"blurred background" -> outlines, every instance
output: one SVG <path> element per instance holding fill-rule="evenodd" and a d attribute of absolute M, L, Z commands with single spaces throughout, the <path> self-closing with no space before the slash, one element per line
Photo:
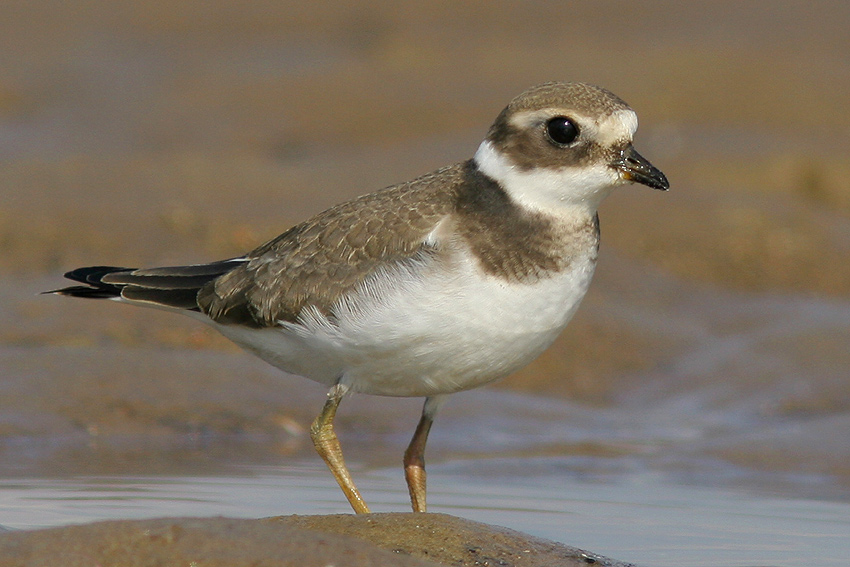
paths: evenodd
<path fill-rule="evenodd" d="M 655 471 L 682 482 L 746 484 L 776 493 L 846 501 L 850 495 L 850 66 L 850 3 L 838 1 L 626 1 L 310 2 L 7 0 L 0 6 L 0 474 L 8 476 L 210 471 L 234 462 L 285 463 L 288 453 L 313 458 L 303 431 L 321 405 L 322 388 L 302 380 L 284 378 L 197 323 L 169 314 L 35 294 L 63 285 L 61 273 L 81 265 L 142 266 L 210 261 L 243 252 L 332 204 L 470 157 L 493 119 L 510 99 L 532 84 L 553 80 L 578 80 L 605 86 L 627 101 L 640 115 L 637 149 L 667 174 L 670 193 L 623 187 L 603 204 L 601 260 L 592 289 L 570 328 L 540 360 L 496 387 L 519 393 L 531 409 L 544 397 L 610 421 L 602 434 L 588 431 L 545 423 L 516 443 L 532 454 L 583 458 Z M 369 466 L 394 465 L 417 418 L 418 402 L 357 399 L 340 411 L 341 434 L 384 441 L 355 457 Z M 458 440 L 452 429 L 478 415 L 492 431 L 517 431 L 517 424 L 495 407 L 451 405 L 429 448 L 436 460 L 505 452 L 496 441 Z"/>

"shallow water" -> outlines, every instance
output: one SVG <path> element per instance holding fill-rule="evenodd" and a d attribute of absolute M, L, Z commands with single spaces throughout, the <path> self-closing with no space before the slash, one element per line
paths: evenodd
<path fill-rule="evenodd" d="M 615 482 L 566 479 L 554 475 L 490 476 L 484 484 L 475 478 L 475 468 L 493 463 L 446 463 L 431 469 L 430 510 L 500 525 L 577 546 L 611 557 L 659 567 L 706 567 L 720 565 L 755 566 L 845 566 L 850 555 L 850 504 L 815 500 L 771 498 L 740 490 L 687 487 L 671 484 L 654 474 L 638 475 Z M 331 478 L 316 462 L 284 467 L 245 467 L 242 475 L 202 477 L 87 477 L 68 479 L 6 479 L 0 483 L 0 514 L 5 529 L 28 529 L 110 519 L 147 518 L 166 516 L 223 516 L 252 518 L 288 514 L 342 513 L 349 512 Z M 406 511 L 406 493 L 395 470 L 356 471 L 362 489 L 377 511 Z"/>

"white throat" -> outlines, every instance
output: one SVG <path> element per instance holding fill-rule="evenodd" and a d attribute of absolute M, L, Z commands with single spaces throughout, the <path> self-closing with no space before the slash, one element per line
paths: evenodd
<path fill-rule="evenodd" d="M 514 200 L 525 207 L 550 215 L 555 214 L 574 214 L 578 209 L 587 214 L 593 215 L 602 201 L 616 186 L 621 185 L 622 181 L 617 173 L 606 164 L 580 167 L 546 168 L 535 168 L 525 171 L 516 166 L 509 158 L 496 150 L 490 142 L 485 140 L 480 145 L 473 159 L 481 172 L 499 183 Z"/>

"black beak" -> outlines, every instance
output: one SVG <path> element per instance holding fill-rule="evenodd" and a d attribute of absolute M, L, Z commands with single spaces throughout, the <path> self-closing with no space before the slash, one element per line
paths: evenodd
<path fill-rule="evenodd" d="M 630 144 L 615 161 L 612 165 L 619 171 L 624 179 L 634 182 L 643 184 L 652 188 L 665 191 L 669 189 L 669 183 L 665 175 L 647 160 L 635 151 L 634 147 Z"/>

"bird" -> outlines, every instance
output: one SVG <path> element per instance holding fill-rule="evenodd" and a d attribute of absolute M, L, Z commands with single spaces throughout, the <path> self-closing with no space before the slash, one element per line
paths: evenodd
<path fill-rule="evenodd" d="M 113 266 L 88 266 L 64 274 L 77 285 L 45 292 L 75 297 L 110 300 L 180 312 L 204 322 L 241 347 L 283 371 L 310 379 L 329 387 L 326 401 L 310 428 L 311 439 L 356 513 L 370 512 L 346 465 L 333 423 L 339 404 L 348 394 L 425 398 L 420 419 L 402 460 L 413 512 L 426 512 L 425 445 L 435 417 L 448 396 L 495 381 L 525 366 L 548 348 L 574 315 L 590 284 L 598 256 L 600 232 L 597 210 L 604 198 L 621 185 L 638 184 L 664 191 L 670 189 L 666 176 L 633 148 L 637 114 L 620 98 L 604 88 L 581 82 L 551 82 L 534 86 L 516 97 L 500 112 L 472 158 L 330 207 L 244 255 L 210 263 L 137 269 Z"/>

